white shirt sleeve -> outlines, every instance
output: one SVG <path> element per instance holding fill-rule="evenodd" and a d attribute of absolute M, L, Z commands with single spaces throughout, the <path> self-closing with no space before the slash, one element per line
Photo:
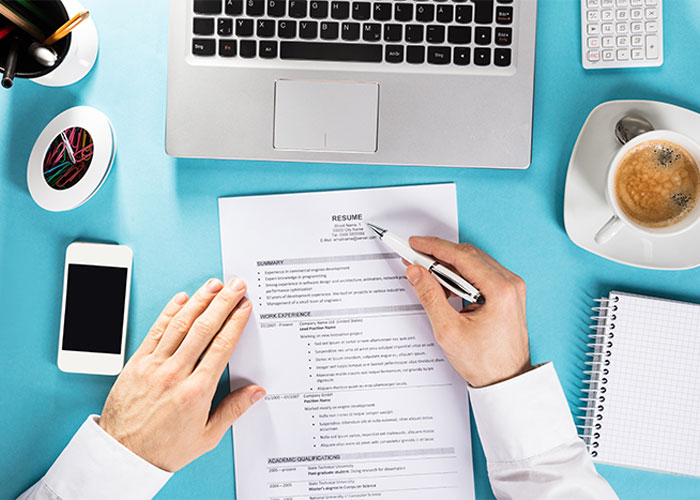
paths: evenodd
<path fill-rule="evenodd" d="M 74 500 L 99 498 L 103 500 L 118 499 L 151 499 L 164 485 L 172 475 L 146 461 L 125 447 L 106 432 L 98 424 L 98 416 L 92 414 L 83 424 L 43 478 L 21 495 L 18 500 Z"/>
<path fill-rule="evenodd" d="M 546 363 L 510 380 L 482 388 L 468 388 L 475 420 L 487 460 L 488 473 L 494 494 L 499 499 L 535 498 L 543 500 L 568 498 L 605 500 L 618 498 L 611 487 L 597 472 L 582 440 L 578 435 L 564 394 L 552 363 Z"/>

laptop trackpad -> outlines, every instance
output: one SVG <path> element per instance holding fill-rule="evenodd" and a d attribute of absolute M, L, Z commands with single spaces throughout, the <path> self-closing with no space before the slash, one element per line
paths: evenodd
<path fill-rule="evenodd" d="M 277 80 L 275 87 L 274 149 L 350 152 L 377 152 L 378 95 L 380 86 L 376 83 L 293 80 Z"/>

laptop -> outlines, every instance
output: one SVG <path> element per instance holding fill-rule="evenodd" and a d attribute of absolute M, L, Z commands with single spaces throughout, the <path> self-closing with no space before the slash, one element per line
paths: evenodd
<path fill-rule="evenodd" d="M 166 152 L 175 157 L 462 167 L 526 168 L 530 165 L 537 0 L 286 0 L 170 0 Z"/>

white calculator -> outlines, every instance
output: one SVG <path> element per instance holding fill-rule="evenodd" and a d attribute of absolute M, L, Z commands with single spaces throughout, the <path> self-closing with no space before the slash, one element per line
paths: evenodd
<path fill-rule="evenodd" d="M 662 66 L 663 62 L 663 39 L 662 0 L 581 0 L 582 40 L 582 64 L 585 69 L 598 69 L 648 67 Z"/>

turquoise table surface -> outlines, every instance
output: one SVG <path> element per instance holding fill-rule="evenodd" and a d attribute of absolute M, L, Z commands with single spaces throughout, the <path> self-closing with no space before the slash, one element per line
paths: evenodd
<path fill-rule="evenodd" d="M 453 181 L 457 184 L 461 237 L 482 247 L 524 278 L 529 286 L 529 325 L 533 362 L 554 361 L 573 412 L 581 385 L 589 307 L 593 298 L 614 288 L 700 302 L 700 269 L 678 272 L 641 270 L 610 262 L 576 247 L 566 236 L 563 223 L 563 191 L 568 160 L 581 125 L 590 111 L 601 102 L 613 99 L 657 99 L 700 111 L 700 3 L 696 0 L 664 0 L 665 63 L 661 68 L 588 72 L 581 68 L 579 0 L 539 0 L 532 167 L 524 171 L 191 160 L 169 158 L 164 151 L 168 1 L 138 1 L 83 0 L 97 24 L 101 49 L 96 67 L 82 82 L 66 88 L 47 88 L 22 80 L 10 91 L 0 90 L 0 414 L 0 498 L 14 497 L 42 476 L 89 413 L 98 413 L 115 378 L 61 373 L 56 365 L 64 251 L 73 240 L 117 242 L 131 246 L 135 254 L 126 356 L 134 352 L 158 312 L 172 294 L 182 289 L 191 292 L 210 276 L 222 276 L 216 199 L 221 196 L 296 192 Z M 51 117 L 74 105 L 92 105 L 108 115 L 116 128 L 118 153 L 110 177 L 95 197 L 78 209 L 62 213 L 47 213 L 33 202 L 26 187 L 26 164 L 33 142 Z M 235 495 L 231 436 L 229 431 L 217 448 L 178 472 L 161 491 L 159 498 L 231 498 Z M 609 466 L 597 468 L 624 499 L 686 499 L 700 496 L 700 480 Z M 492 498 L 482 449 L 477 440 L 474 451 L 477 498 Z M 225 377 L 220 384 L 219 399 L 229 387 Z"/>

